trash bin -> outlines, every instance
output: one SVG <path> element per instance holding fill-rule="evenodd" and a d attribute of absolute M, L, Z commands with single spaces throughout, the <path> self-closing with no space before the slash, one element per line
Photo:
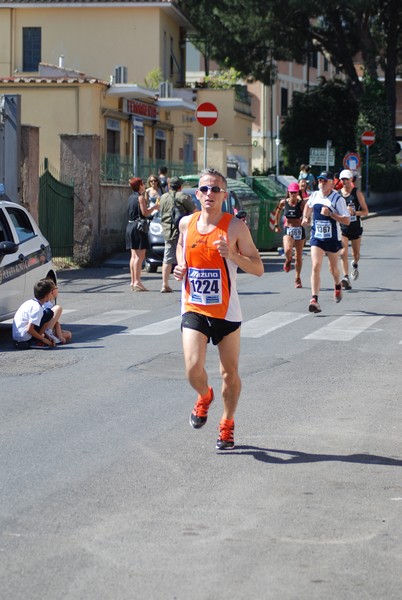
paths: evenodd
<path fill-rule="evenodd" d="M 259 222 L 261 207 L 261 200 L 257 193 L 242 179 L 228 179 L 228 189 L 238 198 L 240 207 L 247 212 L 246 221 L 249 227 L 254 242 L 257 246 L 258 231 L 259 229 Z"/>
<path fill-rule="evenodd" d="M 283 233 L 274 231 L 275 210 L 279 202 L 285 195 L 283 188 L 272 179 L 263 176 L 246 177 L 246 181 L 258 196 L 260 200 L 260 207 L 256 245 L 259 250 L 272 250 L 282 246 Z"/>

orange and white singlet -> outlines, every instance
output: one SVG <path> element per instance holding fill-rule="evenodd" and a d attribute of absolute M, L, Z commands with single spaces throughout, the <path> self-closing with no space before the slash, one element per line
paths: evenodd
<path fill-rule="evenodd" d="M 203 234 L 198 232 L 197 225 L 201 212 L 196 212 L 189 221 L 188 227 L 183 237 L 184 256 L 187 267 L 187 272 L 182 284 L 182 314 L 189 312 L 199 313 L 212 318 L 224 319 L 229 321 L 240 322 L 242 318 L 241 309 L 236 287 L 237 266 L 233 261 L 223 258 L 214 244 L 222 236 L 228 239 L 228 230 L 232 215 L 225 213 L 215 228 L 209 233 Z"/>

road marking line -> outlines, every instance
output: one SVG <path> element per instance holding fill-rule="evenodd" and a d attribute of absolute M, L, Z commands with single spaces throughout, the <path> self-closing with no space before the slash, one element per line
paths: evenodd
<path fill-rule="evenodd" d="M 147 310 L 113 310 L 110 311 L 94 315 L 81 320 L 75 321 L 70 324 L 74 325 L 107 325 L 128 319 L 134 317 L 151 312 Z"/>
<path fill-rule="evenodd" d="M 278 312 L 268 312 L 254 319 L 247 321 L 242 325 L 241 332 L 241 337 L 259 338 L 275 330 L 290 324 L 295 321 L 308 316 L 308 313 Z"/>
<path fill-rule="evenodd" d="M 157 336 L 165 334 L 175 330 L 180 330 L 181 315 L 162 321 L 153 323 L 122 333 L 122 335 L 138 335 Z"/>
<path fill-rule="evenodd" d="M 337 319 L 324 327 L 321 328 L 304 337 L 303 339 L 325 340 L 336 341 L 349 341 L 369 328 L 384 317 L 382 316 L 366 316 L 362 314 L 361 315 L 349 316 L 344 316 Z"/>

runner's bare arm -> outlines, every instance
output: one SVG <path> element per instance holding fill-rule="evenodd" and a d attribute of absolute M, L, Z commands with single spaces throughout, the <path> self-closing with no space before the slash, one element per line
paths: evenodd
<path fill-rule="evenodd" d="M 306 225 L 310 223 L 311 214 L 312 212 L 312 208 L 308 206 L 307 202 L 304 208 L 304 210 L 301 225 Z"/>
<path fill-rule="evenodd" d="M 361 209 L 358 211 L 356 211 L 356 215 L 362 217 L 366 217 L 369 213 L 368 207 L 363 194 L 361 191 L 357 191 L 357 195 Z"/>
<path fill-rule="evenodd" d="M 184 239 L 184 234 L 188 226 L 191 215 L 189 215 L 182 218 L 179 223 L 179 236 L 177 244 L 176 253 L 176 258 L 177 264 L 174 269 L 173 274 L 176 280 L 181 281 L 185 275 L 187 268 L 185 261 L 184 252 L 184 245 L 183 247 Z"/>
<path fill-rule="evenodd" d="M 233 219 L 230 224 L 228 232 L 229 242 L 222 235 L 219 241 L 215 242 L 218 250 L 223 257 L 229 259 L 245 272 L 259 276 L 262 276 L 264 272 L 264 267 L 260 256 L 251 236 L 250 231 L 246 224 L 242 221 L 237 219 Z"/>
<path fill-rule="evenodd" d="M 275 223 L 275 232 L 277 229 L 278 233 L 281 229 L 279 225 L 280 215 L 285 205 L 286 199 L 282 199 L 278 204 L 275 210 L 275 217 L 274 215 Z"/>

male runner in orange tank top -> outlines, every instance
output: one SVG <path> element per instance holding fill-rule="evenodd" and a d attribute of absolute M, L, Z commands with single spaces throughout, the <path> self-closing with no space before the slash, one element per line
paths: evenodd
<path fill-rule="evenodd" d="M 213 390 L 208 384 L 208 377 L 205 366 L 207 344 L 212 338 L 212 343 L 218 346 L 222 384 L 223 411 L 216 448 L 222 450 L 234 448 L 234 416 L 241 388 L 241 382 L 238 372 L 240 341 L 241 311 L 236 286 L 237 267 L 250 274 L 262 276 L 264 267 L 247 225 L 242 221 L 222 211 L 222 204 L 228 196 L 226 189 L 227 182 L 224 176 L 214 169 L 205 169 L 201 174 L 196 194 L 201 204 L 201 211 L 182 218 L 179 225 L 180 233 L 177 249 L 177 265 L 174 270 L 175 279 L 182 281 L 182 338 L 186 372 L 189 382 L 199 395 L 189 419 L 192 428 L 199 429 L 206 423 L 209 407 L 214 398 Z"/>

